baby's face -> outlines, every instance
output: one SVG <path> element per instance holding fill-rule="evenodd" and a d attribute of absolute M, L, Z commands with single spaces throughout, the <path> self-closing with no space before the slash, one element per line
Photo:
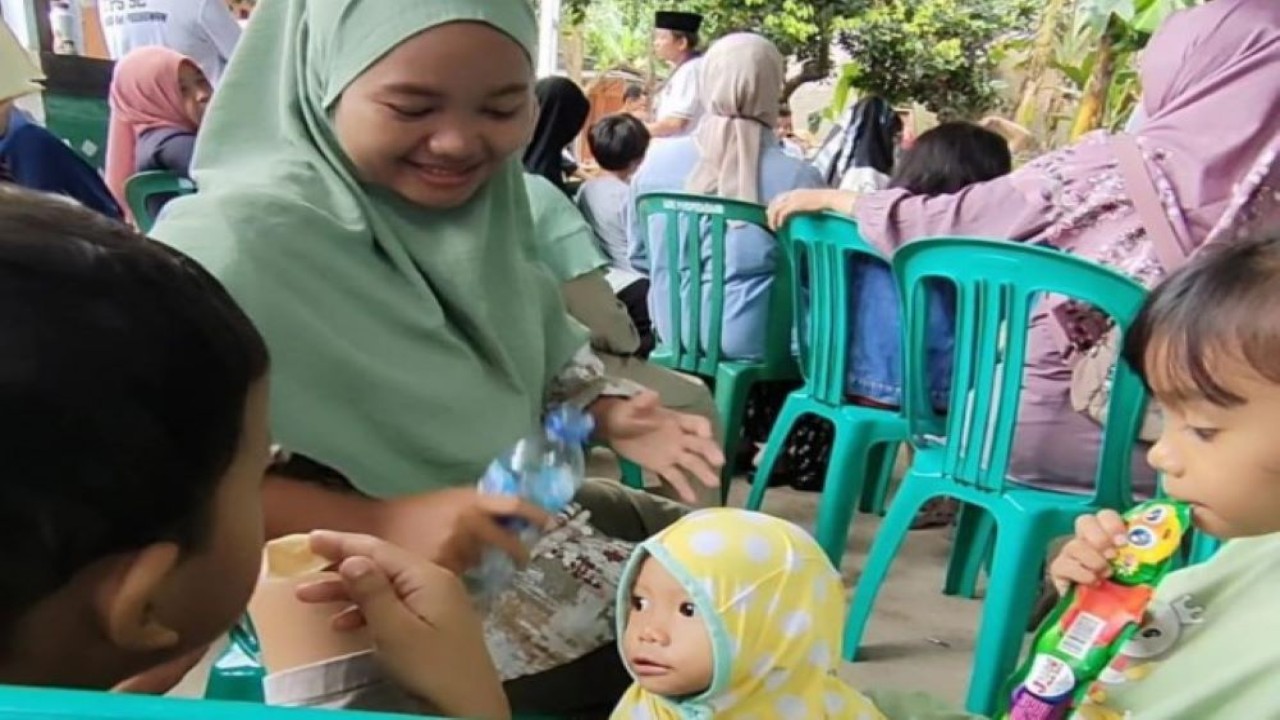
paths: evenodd
<path fill-rule="evenodd" d="M 648 691 L 668 697 L 684 697 L 699 694 L 711 686 L 714 664 L 710 635 L 705 622 L 683 586 L 657 561 L 647 557 L 643 562 L 632 590 L 631 606 L 622 643 L 624 658 L 640 685 Z"/>

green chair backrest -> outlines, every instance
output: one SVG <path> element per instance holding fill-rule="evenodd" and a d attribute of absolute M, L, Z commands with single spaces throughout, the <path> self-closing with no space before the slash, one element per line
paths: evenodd
<path fill-rule="evenodd" d="M 793 272 L 792 284 L 794 321 L 799 340 L 801 370 L 809 391 L 815 400 L 834 407 L 846 404 L 846 380 L 848 372 L 848 348 L 849 308 L 856 288 L 851 287 L 849 268 L 855 256 L 870 256 L 883 262 L 883 256 L 861 238 L 856 222 L 846 216 L 833 213 L 795 215 L 778 236 L 789 256 Z"/>
<path fill-rule="evenodd" d="M 158 195 L 180 196 L 196 192 L 196 187 L 193 181 L 167 171 L 148 171 L 131 176 L 125 186 L 126 201 L 138 227 L 144 233 L 149 232 L 157 219 L 149 213 L 148 200 Z"/>
<path fill-rule="evenodd" d="M 109 107 L 105 99 L 50 93 L 45 93 L 43 98 L 46 124 L 46 128 L 79 154 L 97 170 L 102 171 L 105 165 L 105 159 L 109 120 Z"/>
<path fill-rule="evenodd" d="M 896 253 L 892 264 L 903 296 L 907 346 L 905 353 L 904 399 L 912 442 L 928 447 L 927 436 L 939 434 L 940 424 L 945 424 L 946 449 L 942 472 L 959 482 L 993 492 L 1004 492 L 1022 385 L 1029 321 L 1047 293 L 1083 301 L 1109 315 L 1123 331 L 1131 326 L 1147 291 L 1131 279 L 1102 266 L 1055 250 L 1004 241 L 958 238 L 941 238 L 911 242 Z M 1145 389 L 1131 369 L 1122 361 L 1116 368 L 1094 489 L 1094 501 L 1107 507 L 1126 507 L 1132 503 L 1132 482 L 1129 459 L 1146 403 Z M 941 421 L 931 406 L 927 385 L 925 339 L 928 325 L 926 289 L 931 280 L 949 282 L 957 289 L 955 356 L 949 414 Z"/>
<path fill-rule="evenodd" d="M 662 250 L 669 280 L 666 288 L 654 286 L 650 292 L 666 292 L 669 298 L 668 326 L 676 337 L 663 337 L 652 357 L 656 362 L 680 371 L 706 376 L 715 376 L 717 368 L 724 359 L 721 342 L 724 311 L 725 259 L 726 233 L 732 223 L 750 224 L 770 233 L 765 207 L 756 204 L 710 196 L 678 193 L 648 193 L 638 198 L 638 209 L 651 265 L 657 261 L 656 251 Z M 782 367 L 791 360 L 791 308 L 790 273 L 784 253 L 780 252 L 770 295 L 763 365 Z M 664 239 L 660 245 L 650 234 L 650 219 L 655 216 L 665 217 Z M 704 290 L 710 292 L 706 302 L 710 313 L 706 343 L 702 337 Z M 710 259 L 704 259 L 703 243 L 710 241 Z M 709 286 L 697 280 L 709 276 Z M 682 293 L 682 280 L 690 279 Z"/>
<path fill-rule="evenodd" d="M 403 715 L 343 711 L 339 716 L 331 710 L 302 710 L 273 707 L 249 703 L 181 699 L 127 694 L 0 686 L 0 718 L 7 720 L 176 720 L 338 720 L 403 720 Z"/>

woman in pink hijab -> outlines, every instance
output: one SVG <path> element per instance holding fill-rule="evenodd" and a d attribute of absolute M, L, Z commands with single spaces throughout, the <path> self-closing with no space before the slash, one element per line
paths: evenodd
<path fill-rule="evenodd" d="M 106 172 L 108 186 L 122 207 L 127 207 L 124 190 L 127 181 L 134 173 L 156 170 L 168 171 L 188 178 L 196 134 L 212 94 L 212 88 L 207 78 L 194 61 L 168 48 L 152 45 L 134 50 L 116 63 L 109 94 L 111 114 L 107 153 Z M 158 208 L 150 208 L 153 216 Z"/>
<path fill-rule="evenodd" d="M 1218 0 L 1172 16 L 1151 40 L 1141 62 L 1146 120 L 1134 136 L 1182 253 L 1191 255 L 1207 242 L 1228 241 L 1244 225 L 1271 224 L 1280 216 L 1275 160 L 1280 118 L 1280 4 L 1272 0 Z M 983 236 L 1046 244 L 1106 264 L 1150 286 L 1167 272 L 1126 187 L 1117 150 L 1126 139 L 1096 132 L 1073 146 L 1045 155 L 1003 178 L 970 187 L 954 195 L 916 196 L 899 189 L 859 196 L 836 190 L 798 191 L 778 199 L 769 210 L 775 225 L 796 212 L 832 209 L 853 214 L 864 236 L 888 255 L 909 241 L 934 236 Z M 1061 306 L 1045 306 L 1032 320 L 1011 474 L 1030 483 L 1079 487 L 1093 483 L 1101 431 L 1093 421 L 1074 410 L 1070 402 L 1071 354 L 1079 343 L 1058 319 Z M 1136 447 L 1132 463 L 1137 487 L 1150 493 L 1154 476 Z"/>

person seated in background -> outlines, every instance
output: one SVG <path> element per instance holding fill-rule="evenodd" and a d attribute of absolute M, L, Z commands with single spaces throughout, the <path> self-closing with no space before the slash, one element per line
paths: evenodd
<path fill-rule="evenodd" d="M 121 210 L 94 168 L 59 139 L 16 106 L 17 99 L 41 92 L 43 75 L 7 25 L 0 21 L 0 163 L 6 166 L 13 182 L 30 189 L 66 196 L 113 219 L 122 218 Z"/>
<path fill-rule="evenodd" d="M 672 274 L 688 273 L 687 268 L 668 266 L 665 245 L 665 218 L 656 215 L 646 222 L 633 210 L 638 196 L 656 192 L 688 192 L 762 204 L 794 189 L 825 187 L 815 168 L 784 153 L 772 131 L 781 103 L 785 61 L 776 47 L 762 36 L 744 33 L 725 37 L 712 46 L 702 62 L 702 84 L 707 110 L 695 135 L 655 143 L 633 179 L 629 249 L 633 269 L 650 274 L 650 308 L 658 336 L 671 343 L 683 331 L 685 339 L 693 339 L 688 315 L 678 320 L 685 328 L 672 327 L 668 288 Z M 763 358 L 770 296 L 780 248 L 769 230 L 735 223 L 726 233 L 724 303 L 721 349 L 726 358 L 748 360 Z M 702 311 L 702 338 L 709 338 L 709 328 L 704 325 L 711 315 L 708 304 Z M 709 274 L 702 280 L 704 305 L 709 303 L 711 290 Z M 710 256 L 710 232 L 701 237 L 704 258 Z"/>
<path fill-rule="evenodd" d="M 648 119 L 651 113 L 651 104 L 649 92 L 643 85 L 636 83 L 628 83 L 623 94 L 623 106 L 619 112 L 634 116 L 642 121 Z"/>
<path fill-rule="evenodd" d="M 583 184 L 577 196 L 577 206 L 595 234 L 597 243 L 608 262 L 606 278 L 613 291 L 625 306 L 640 336 L 640 346 L 636 354 L 643 358 L 648 356 L 655 344 L 648 304 L 650 281 L 632 268 L 628 252 L 628 226 L 631 179 L 645 158 L 650 142 L 650 136 L 643 122 L 629 113 L 607 116 L 592 127 L 588 136 L 589 146 L 602 172 L 599 176 Z"/>
<path fill-rule="evenodd" d="M 269 354 L 263 338 L 221 285 L 195 261 L 86 209 L 14 187 L 0 187 L 0 318 L 9 360 L 0 366 L 0 451 L 5 459 L 5 480 L 0 485 L 0 537 L 8 548 L 0 564 L 0 683 L 105 690 L 118 686 L 158 693 L 190 666 L 243 615 L 258 577 L 264 541 L 262 494 L 265 475 L 273 464 L 268 403 Z M 338 568 L 330 599 L 355 607 L 376 642 L 384 668 L 420 701 L 461 717 L 507 718 L 510 712 L 465 590 L 457 576 L 373 537 L 326 533 L 312 540 L 312 548 Z"/>
<path fill-rule="evenodd" d="M 125 186 L 132 174 L 150 171 L 166 171 L 188 179 L 198 129 L 212 95 L 212 87 L 205 75 L 191 59 L 167 48 L 152 46 L 133 51 L 116 64 L 109 93 L 111 116 L 107 150 L 106 174 L 108 186 L 122 207 L 126 207 Z M 150 199 L 149 214 L 154 218 L 168 198 L 158 197 Z"/>
<path fill-rule="evenodd" d="M 787 155 L 800 159 L 805 158 L 806 149 L 803 142 L 796 134 L 794 129 L 792 109 L 784 104 L 780 109 L 778 119 L 775 128 L 775 134 Z"/>
<path fill-rule="evenodd" d="M 548 77 L 538 81 L 535 88 L 539 109 L 538 120 L 532 137 L 526 149 L 523 160 L 526 172 L 542 176 L 566 193 L 571 193 L 568 177 L 577 176 L 579 166 L 569 153 L 569 147 L 582 130 L 590 113 L 590 101 L 580 87 L 570 79 L 559 77 Z"/>

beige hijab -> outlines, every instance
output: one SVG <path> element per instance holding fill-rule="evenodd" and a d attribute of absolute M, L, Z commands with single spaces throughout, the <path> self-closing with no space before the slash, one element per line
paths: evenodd
<path fill-rule="evenodd" d="M 715 43 L 703 59 L 701 81 L 706 100 L 705 113 L 695 137 L 701 158 L 685 185 L 689 192 L 714 195 L 751 202 L 760 202 L 759 176 L 760 156 L 765 139 L 771 137 L 779 112 L 785 73 L 785 59 L 772 43 L 759 35 L 743 33 L 727 36 Z"/>
<path fill-rule="evenodd" d="M 0 20 L 0 102 L 41 91 L 41 86 L 37 83 L 45 77 L 33 60 L 30 53 L 22 46 L 12 31 L 4 22 Z"/>

